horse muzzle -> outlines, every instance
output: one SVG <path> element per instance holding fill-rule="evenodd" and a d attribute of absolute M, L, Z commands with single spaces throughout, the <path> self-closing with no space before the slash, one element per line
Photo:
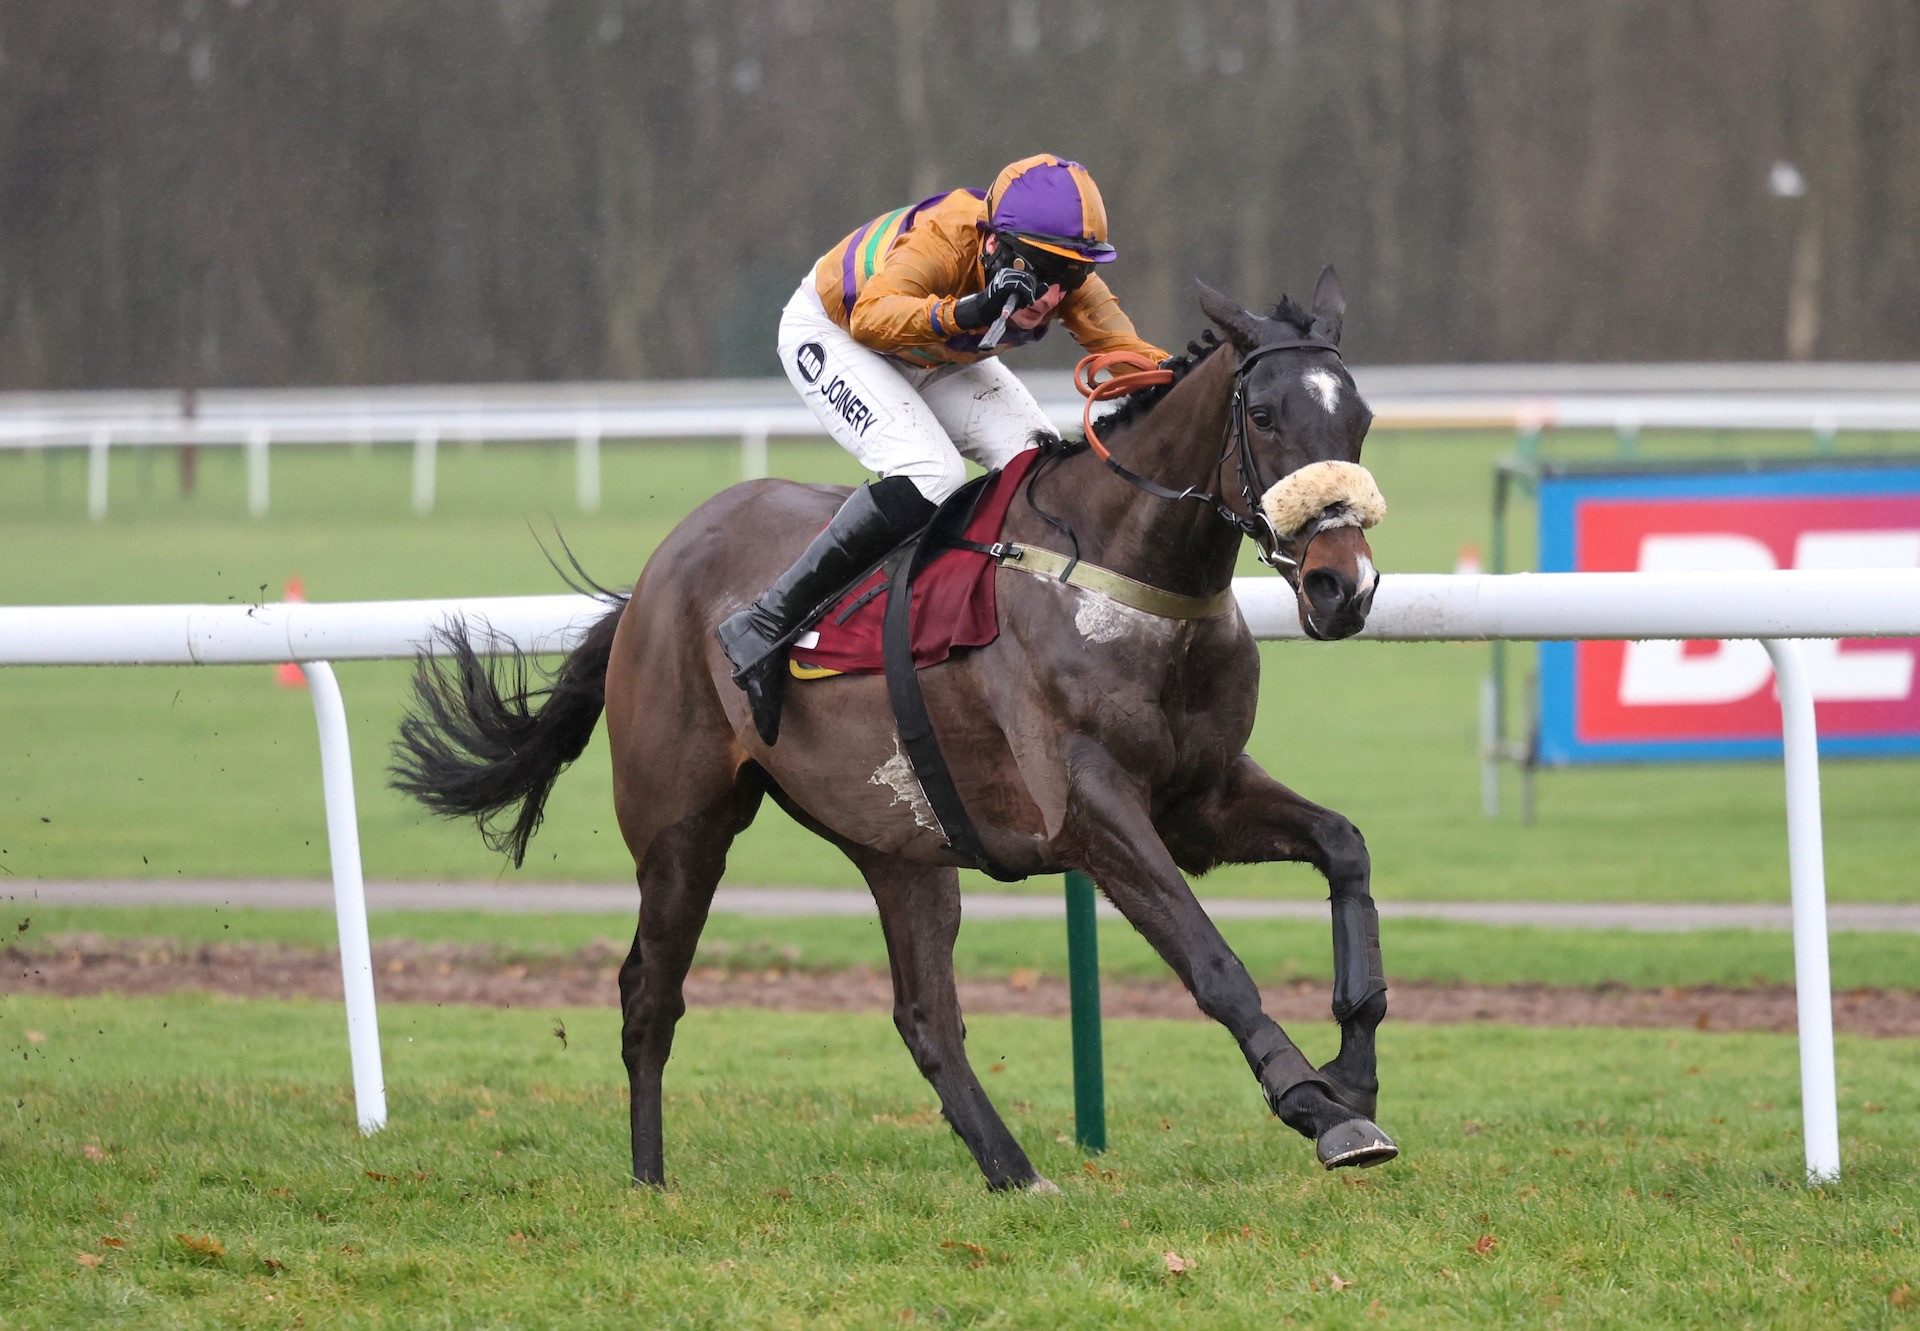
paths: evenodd
<path fill-rule="evenodd" d="M 1364 532 L 1383 517 L 1387 507 L 1371 474 L 1359 464 L 1325 460 L 1297 469 L 1268 490 L 1261 500 L 1262 513 L 1282 543 L 1293 551 L 1294 583 L 1302 628 L 1315 640 L 1334 640 L 1352 636 L 1364 627 L 1380 579 Z"/>

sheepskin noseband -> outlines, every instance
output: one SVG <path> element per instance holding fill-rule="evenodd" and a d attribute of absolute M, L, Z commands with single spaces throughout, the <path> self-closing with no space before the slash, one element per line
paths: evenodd
<path fill-rule="evenodd" d="M 1326 514 L 1322 527 L 1356 526 L 1364 529 L 1376 525 L 1386 514 L 1386 503 L 1371 473 L 1360 464 L 1332 460 L 1316 462 L 1300 468 L 1269 488 L 1261 499 L 1262 511 L 1283 541 L 1295 539 L 1311 524 Z"/>

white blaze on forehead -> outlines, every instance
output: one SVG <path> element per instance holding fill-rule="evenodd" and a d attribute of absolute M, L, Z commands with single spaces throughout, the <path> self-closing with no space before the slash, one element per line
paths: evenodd
<path fill-rule="evenodd" d="M 1327 412 L 1332 413 L 1337 409 L 1341 390 L 1341 384 L 1337 376 L 1325 369 L 1314 369 L 1305 374 L 1304 381 L 1309 390 Z"/>

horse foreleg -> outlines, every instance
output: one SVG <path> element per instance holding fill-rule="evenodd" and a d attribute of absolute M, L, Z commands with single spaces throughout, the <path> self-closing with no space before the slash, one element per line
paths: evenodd
<path fill-rule="evenodd" d="M 1362 835 L 1346 817 L 1307 800 L 1274 779 L 1243 753 L 1218 788 L 1187 810 L 1163 820 L 1171 840 L 1195 853 L 1186 859 L 1199 864 L 1298 861 L 1311 863 L 1329 883 L 1332 921 L 1333 980 L 1332 1011 L 1343 1035 L 1338 1055 L 1320 1069 L 1337 1097 L 1370 1118 L 1376 1112 L 1378 1088 L 1375 1032 L 1387 1012 L 1387 990 L 1381 953 L 1377 910 L 1370 892 L 1370 857 Z"/>
<path fill-rule="evenodd" d="M 894 1021 L 917 1066 L 937 1093 L 944 1116 L 975 1158 L 990 1188 L 1059 1191 L 1053 1183 L 1037 1173 L 988 1098 L 967 1057 L 953 966 L 953 950 L 962 914 L 956 871 L 950 868 L 930 868 L 848 847 L 868 882 L 879 909 L 895 992 Z"/>
<path fill-rule="evenodd" d="M 1274 1113 L 1296 1131 L 1315 1140 L 1318 1157 L 1326 1167 L 1375 1164 L 1394 1157 L 1398 1150 L 1366 1114 L 1337 1098 L 1330 1077 L 1314 1068 L 1277 1023 L 1264 1013 L 1256 985 L 1194 896 L 1152 823 L 1146 793 L 1103 754 L 1088 747 L 1074 756 L 1070 787 L 1068 827 L 1086 867 L 1128 921 L 1143 934 L 1187 986 L 1202 1011 L 1226 1027 L 1238 1043 Z"/>

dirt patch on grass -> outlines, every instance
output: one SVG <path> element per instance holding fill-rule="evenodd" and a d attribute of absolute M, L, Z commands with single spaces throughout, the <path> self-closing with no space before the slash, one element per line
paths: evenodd
<path fill-rule="evenodd" d="M 13 945 L 0 954 L 0 993 L 74 996 L 203 990 L 244 997 L 339 997 L 343 989 L 336 954 L 270 943 L 181 944 L 71 934 L 30 949 Z M 1796 1029 L 1795 997 L 1790 987 L 1633 989 L 1625 987 L 1494 986 L 1393 982 L 1391 992 L 1392 1020 L 1431 1023 L 1491 1022 L 1535 1026 L 1681 1027 L 1712 1031 Z M 508 960 L 493 946 L 396 942 L 374 946 L 376 989 L 384 1001 L 532 1008 L 615 1005 L 623 947 L 601 945 L 547 957 Z M 691 1006 L 745 1006 L 794 1011 L 887 1011 L 893 1003 L 889 977 L 871 970 L 823 971 L 697 967 L 689 977 L 685 994 Z M 1009 978 L 961 980 L 960 999 L 967 1012 L 1065 1016 L 1070 1004 L 1065 980 L 1018 972 Z M 1835 1025 L 1843 1032 L 1874 1036 L 1920 1036 L 1920 993 L 1858 989 L 1835 995 Z M 1200 1019 L 1192 999 L 1176 982 L 1106 980 L 1102 1008 L 1107 1016 Z M 1326 985 L 1301 981 L 1262 985 L 1267 1011 L 1282 1023 L 1329 1021 Z"/>

